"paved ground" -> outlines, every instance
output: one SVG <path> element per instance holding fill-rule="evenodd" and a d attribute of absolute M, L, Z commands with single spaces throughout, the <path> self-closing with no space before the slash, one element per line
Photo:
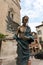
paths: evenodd
<path fill-rule="evenodd" d="M 10 57 L 8 60 L 8 58 L 3 60 L 2 63 L 3 64 L 0 64 L 1 65 L 16 65 L 16 61 L 15 61 L 14 57 Z M 40 60 L 32 58 L 32 60 L 31 58 L 32 62 L 31 65 L 43 65 L 43 60 Z"/>
<path fill-rule="evenodd" d="M 32 60 L 32 64 L 30 65 L 43 65 L 43 60 L 38 59 L 34 59 L 34 57 Z"/>

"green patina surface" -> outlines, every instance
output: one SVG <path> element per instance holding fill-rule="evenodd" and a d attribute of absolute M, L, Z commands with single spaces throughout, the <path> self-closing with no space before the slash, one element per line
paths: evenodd
<path fill-rule="evenodd" d="M 25 41 L 19 38 L 18 38 L 16 34 L 14 36 L 14 40 L 15 38 L 18 43 L 17 46 L 17 52 L 18 56 L 16 60 L 17 62 L 16 61 L 17 65 L 27 65 L 27 63 L 29 59 L 30 55 L 28 46 L 32 41 L 33 43 L 34 39 L 32 35 L 30 33 L 30 27 L 27 27 L 27 29 L 25 33 L 25 34 L 28 38 L 29 35 L 30 39 L 31 40 L 25 40 Z"/>

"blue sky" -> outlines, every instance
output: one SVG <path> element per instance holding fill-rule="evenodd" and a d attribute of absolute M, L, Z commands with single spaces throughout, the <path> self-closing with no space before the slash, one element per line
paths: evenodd
<path fill-rule="evenodd" d="M 21 8 L 21 19 L 24 15 L 28 15 L 29 17 L 29 26 L 30 26 L 32 31 L 36 31 L 36 28 L 34 28 L 38 25 L 40 25 L 43 20 L 43 0 L 21 0 L 21 4 L 20 2 Z"/>

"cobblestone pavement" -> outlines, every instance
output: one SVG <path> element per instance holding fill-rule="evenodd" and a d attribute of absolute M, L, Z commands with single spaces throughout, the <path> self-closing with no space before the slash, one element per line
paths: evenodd
<path fill-rule="evenodd" d="M 32 65 L 43 65 L 43 61 L 41 60 L 36 60 L 32 62 Z"/>
<path fill-rule="evenodd" d="M 43 65 L 43 60 L 33 58 L 32 61 L 31 65 Z"/>
<path fill-rule="evenodd" d="M 8 59 L 9 58 L 2 60 L 2 63 L 0 65 L 16 65 L 16 59 L 15 61 L 14 57 L 11 57 Z M 31 65 L 43 65 L 43 60 L 39 60 L 39 59 L 32 58 L 31 61 L 32 61 Z"/>

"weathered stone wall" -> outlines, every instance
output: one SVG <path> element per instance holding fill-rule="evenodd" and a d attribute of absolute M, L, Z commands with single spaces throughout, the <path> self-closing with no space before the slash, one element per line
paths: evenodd
<path fill-rule="evenodd" d="M 12 37 L 13 36 L 15 32 L 12 34 L 11 30 L 10 32 L 8 31 L 7 30 L 7 24 L 6 19 L 7 21 L 8 11 L 9 13 L 10 9 L 13 9 L 12 13 L 13 11 L 13 22 L 17 22 L 15 23 L 20 24 L 20 8 L 19 1 L 17 0 L 0 0 L 0 33 L 2 33 L 6 35 L 8 35 L 8 37 Z M 2 42 L 1 52 L 0 59 L 6 59 L 7 61 L 7 57 L 10 61 L 9 57 L 10 58 L 12 59 L 13 57 L 15 59 L 17 55 L 16 51 L 17 49 L 17 45 L 16 47 L 17 42 L 15 41 L 5 41 L 7 42 Z M 17 1 L 18 1 L 18 2 L 17 3 Z M 9 22 L 10 22 L 10 21 L 9 20 Z"/>

